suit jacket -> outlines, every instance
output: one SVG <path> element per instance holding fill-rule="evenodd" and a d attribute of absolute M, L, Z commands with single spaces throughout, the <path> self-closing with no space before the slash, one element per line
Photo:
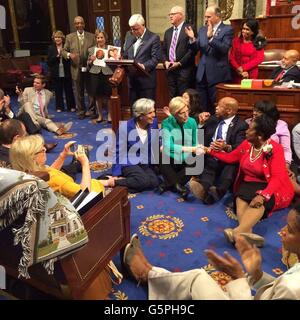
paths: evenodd
<path fill-rule="evenodd" d="M 123 57 L 126 59 L 131 59 L 135 60 L 135 62 L 143 64 L 145 66 L 145 70 L 151 75 L 149 77 L 137 76 L 129 76 L 129 88 L 135 87 L 135 83 L 139 85 L 139 87 L 147 89 L 156 87 L 156 67 L 161 59 L 161 51 L 160 40 L 159 36 L 146 29 L 146 31 L 142 39 L 142 41 L 134 57 L 134 50 L 133 46 L 137 39 L 134 36 L 130 35 L 126 41 Z"/>
<path fill-rule="evenodd" d="M 36 94 L 37 96 L 36 90 L 33 88 L 35 87 L 28 87 L 24 90 L 23 94 L 18 97 L 18 102 L 19 102 L 21 107 L 19 113 L 22 113 L 23 111 L 23 106 L 24 104 L 29 102 L 32 106 L 33 105 L 36 99 Z M 43 89 L 45 93 L 45 103 L 44 110 L 45 116 L 47 119 L 48 115 L 48 110 L 47 108 L 51 99 L 53 95 L 49 90 L 45 89 Z"/>
<path fill-rule="evenodd" d="M 89 48 L 95 45 L 95 35 L 91 33 L 84 31 L 84 39 L 83 48 L 82 52 L 83 52 L 82 56 L 80 57 L 75 61 L 71 61 L 71 72 L 72 78 L 73 80 L 77 80 L 78 74 L 80 70 L 81 67 L 86 67 L 87 65 L 88 53 L 88 48 Z M 79 44 L 79 40 L 77 35 L 77 31 L 67 35 L 63 51 L 63 57 L 68 60 L 67 54 L 70 53 L 74 53 L 79 55 L 80 49 Z"/>
<path fill-rule="evenodd" d="M 119 130 L 117 134 L 116 143 L 115 164 L 113 164 L 112 171 L 113 176 L 120 176 L 122 173 L 122 168 L 125 167 L 132 166 L 129 157 L 128 150 L 132 150 L 133 146 L 140 146 L 140 151 L 143 150 L 146 152 L 137 152 L 137 154 L 140 158 L 140 163 L 145 164 L 153 164 L 158 163 L 159 159 L 155 159 L 156 152 L 152 148 L 152 146 L 158 146 L 157 141 L 158 143 L 159 137 L 158 122 L 155 118 L 153 122 L 148 128 L 148 137 L 144 144 L 140 141 L 140 137 L 137 135 L 135 141 L 129 140 L 128 137 L 131 132 L 136 129 L 136 119 L 131 117 L 127 122 L 120 125 Z"/>
<path fill-rule="evenodd" d="M 110 67 L 108 66 L 103 67 L 94 65 L 95 64 L 91 63 L 90 66 L 89 72 L 93 74 L 99 74 L 101 72 L 105 75 L 112 75 L 113 73 Z M 94 53 L 96 46 L 94 46 L 88 49 L 88 58 L 89 58 L 94 55 Z"/>
<path fill-rule="evenodd" d="M 262 278 L 258 282 L 253 285 L 253 288 L 256 289 L 256 293 L 254 297 L 255 300 L 300 300 L 300 263 L 298 263 L 277 278 L 275 278 L 268 274 L 264 273 Z M 250 282 L 251 284 L 251 278 L 242 278 L 229 282 L 226 286 L 227 291 L 229 295 L 232 300 L 252 300 L 251 289 Z"/>
<path fill-rule="evenodd" d="M 222 82 L 226 82 L 231 80 L 231 71 L 228 59 L 228 53 L 232 43 L 233 35 L 233 30 L 231 26 L 221 23 L 214 35 L 211 41 L 208 40 L 207 35 L 207 26 L 200 28 L 197 40 L 190 45 L 192 49 L 196 52 L 200 50 L 201 55 L 201 59 L 198 65 L 196 76 L 197 83 L 201 81 L 206 71 L 207 83 L 211 86 Z"/>
<path fill-rule="evenodd" d="M 278 82 L 288 82 L 293 80 L 298 83 L 300 82 L 300 71 L 297 65 L 295 65 L 285 73 L 281 80 Z M 271 77 L 271 79 L 275 79 L 283 69 L 284 68 L 278 67 L 272 72 Z"/>
<path fill-rule="evenodd" d="M 59 76 L 59 69 L 60 59 L 61 58 L 57 57 L 58 53 L 57 48 L 55 44 L 53 44 L 49 46 L 48 51 L 48 56 L 47 61 L 51 74 L 52 77 L 54 78 L 58 78 Z M 67 59 L 63 58 L 62 61 L 64 68 L 65 78 L 71 78 L 70 63 L 70 59 Z"/>
<path fill-rule="evenodd" d="M 229 126 L 226 137 L 226 143 L 232 146 L 232 149 L 234 149 L 244 141 L 247 128 L 248 128 L 248 124 L 238 116 L 236 115 L 233 119 Z M 215 116 L 211 116 L 208 120 L 203 127 L 204 131 L 204 140 L 205 146 L 209 147 L 219 123 L 222 119 L 218 118 Z"/>
<path fill-rule="evenodd" d="M 177 40 L 176 49 L 176 62 L 180 62 L 181 66 L 177 70 L 182 70 L 182 72 L 188 73 L 192 71 L 194 67 L 195 63 L 195 53 L 191 49 L 189 43 L 189 39 L 185 32 L 185 27 L 190 25 L 184 22 Z M 163 62 L 169 61 L 169 54 L 172 38 L 174 26 L 170 27 L 172 28 L 167 29 L 164 35 L 163 47 L 162 48 L 162 56 Z"/>

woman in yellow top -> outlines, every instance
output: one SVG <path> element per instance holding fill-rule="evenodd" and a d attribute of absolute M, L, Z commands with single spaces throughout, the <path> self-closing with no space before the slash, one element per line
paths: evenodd
<path fill-rule="evenodd" d="M 51 188 L 68 198 L 72 198 L 78 191 L 83 190 L 87 188 L 91 191 L 100 192 L 104 192 L 104 186 L 110 186 L 110 180 L 98 181 L 100 180 L 91 179 L 89 161 L 85 153 L 76 151 L 75 153 L 70 151 L 70 147 L 75 142 L 69 142 L 65 145 L 63 150 L 51 166 L 46 166 L 47 156 L 43 138 L 39 135 L 31 135 L 16 140 L 12 145 L 10 151 L 10 159 L 13 169 L 25 172 L 46 171 L 50 177 L 48 183 Z M 71 177 L 61 171 L 60 170 L 63 165 L 66 158 L 74 155 L 81 164 L 82 168 L 82 178 L 80 184 L 76 183 Z"/>

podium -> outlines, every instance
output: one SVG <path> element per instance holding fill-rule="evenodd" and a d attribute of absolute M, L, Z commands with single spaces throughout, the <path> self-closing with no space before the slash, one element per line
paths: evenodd
<path fill-rule="evenodd" d="M 140 65 L 133 60 L 105 60 L 105 63 L 115 72 L 109 80 L 110 84 L 112 88 L 112 94 L 110 98 L 111 108 L 112 128 L 114 132 L 117 132 L 119 126 L 119 122 L 121 119 L 121 105 L 120 96 L 118 90 L 119 85 L 120 85 L 124 78 L 125 74 L 131 76 L 144 77 L 148 77 L 149 73 L 143 69 Z"/>

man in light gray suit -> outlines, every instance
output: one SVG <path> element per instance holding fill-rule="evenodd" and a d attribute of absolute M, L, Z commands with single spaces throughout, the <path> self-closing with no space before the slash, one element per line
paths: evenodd
<path fill-rule="evenodd" d="M 35 126 L 40 129 L 42 127 L 58 135 L 62 135 L 71 129 L 73 123 L 71 122 L 68 123 L 59 127 L 50 119 L 49 120 L 48 107 L 49 103 L 53 95 L 49 90 L 45 89 L 46 82 L 44 75 L 36 75 L 33 83 L 33 87 L 25 88 L 24 92 L 18 87 L 16 88 L 16 92 L 18 95 L 18 101 L 20 104 L 20 109 L 19 114 L 26 112 L 30 117 Z"/>
<path fill-rule="evenodd" d="M 95 38 L 94 34 L 84 31 L 85 25 L 84 19 L 80 16 L 74 17 L 74 24 L 77 31 L 67 35 L 65 44 L 64 49 L 62 54 L 65 59 L 71 59 L 71 75 L 74 82 L 75 88 L 75 93 L 77 108 L 79 119 L 83 119 L 85 117 L 85 113 L 84 92 L 86 87 L 87 77 L 87 69 L 88 49 L 95 45 Z"/>
<path fill-rule="evenodd" d="M 156 300 L 254 300 L 300 300 L 300 205 L 298 205 L 289 212 L 287 220 L 287 225 L 281 229 L 281 238 L 283 246 L 288 252 L 295 253 L 298 258 L 298 262 L 291 268 L 280 276 L 275 278 L 267 274 L 262 271 L 262 258 L 259 250 L 256 246 L 252 245 L 241 235 L 235 236 L 235 241 L 236 247 L 240 255 L 243 265 L 226 251 L 223 257 L 212 250 L 205 251 L 210 263 L 212 263 L 217 270 L 224 272 L 233 279 L 226 284 L 226 293 L 222 289 L 204 269 L 196 269 L 183 272 L 171 272 L 165 269 L 151 265 L 144 255 L 137 234 L 133 235 L 130 242 L 125 248 L 123 260 L 124 264 L 135 279 L 141 282 L 148 282 L 149 300 Z M 253 297 L 251 293 L 251 288 L 255 289 L 256 293 Z"/>

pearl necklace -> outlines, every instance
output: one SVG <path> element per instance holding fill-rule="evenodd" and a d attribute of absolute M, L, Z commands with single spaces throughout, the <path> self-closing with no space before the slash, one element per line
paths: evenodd
<path fill-rule="evenodd" d="M 264 145 L 262 146 L 258 149 L 256 148 L 252 145 L 250 152 L 250 162 L 252 162 L 252 163 L 256 161 L 261 155 L 263 151 L 263 147 Z M 254 150 L 257 151 L 259 152 L 254 156 L 253 154 Z"/>

